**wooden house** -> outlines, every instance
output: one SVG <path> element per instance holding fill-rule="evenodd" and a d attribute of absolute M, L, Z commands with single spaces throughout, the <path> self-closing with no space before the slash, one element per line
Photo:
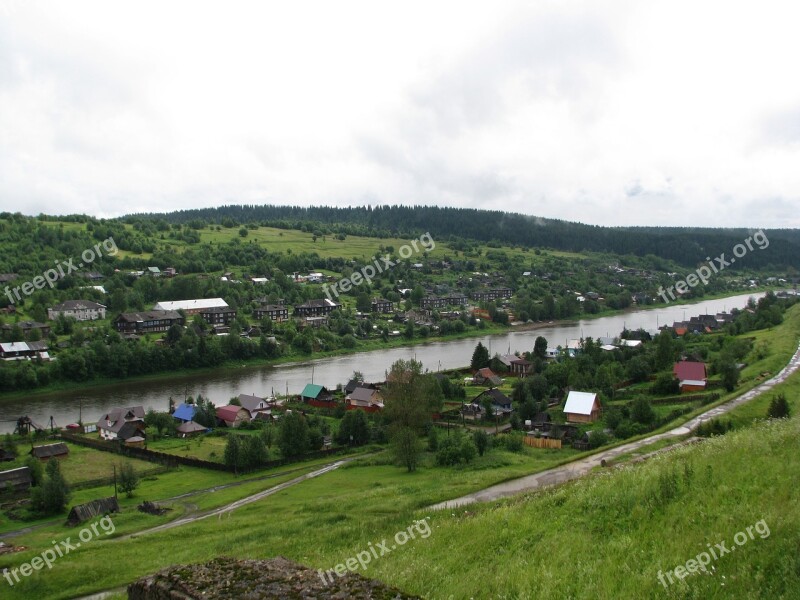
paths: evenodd
<path fill-rule="evenodd" d="M 590 392 L 570 391 L 565 404 L 564 412 L 567 422 L 578 423 L 587 423 L 596 421 L 600 417 L 601 407 L 597 393 Z"/>
<path fill-rule="evenodd" d="M 247 410 L 241 406 L 231 405 L 216 408 L 216 416 L 219 422 L 228 427 L 235 428 L 241 426 L 242 424 L 250 421 L 250 416 Z"/>

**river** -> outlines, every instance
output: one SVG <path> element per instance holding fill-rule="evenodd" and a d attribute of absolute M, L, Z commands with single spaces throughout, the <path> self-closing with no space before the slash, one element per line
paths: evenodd
<path fill-rule="evenodd" d="M 469 364 L 475 345 L 480 341 L 490 348 L 490 354 L 532 350 L 536 336 L 545 336 L 550 347 L 566 344 L 567 340 L 585 337 L 618 336 L 624 328 L 654 330 L 659 326 L 699 315 L 744 307 L 750 297 L 761 297 L 762 293 L 748 294 L 685 305 L 670 305 L 656 309 L 639 309 L 617 315 L 523 330 L 457 340 L 427 343 L 272 366 L 256 366 L 208 371 L 149 381 L 125 382 L 108 386 L 98 386 L 32 397 L 0 400 L 0 432 L 13 431 L 16 418 L 28 414 L 35 422 L 47 426 L 51 416 L 58 427 L 78 421 L 80 414 L 85 423 L 94 422 L 112 407 L 138 405 L 163 411 L 167 409 L 170 396 L 181 403 L 185 396 L 203 395 L 219 406 L 241 393 L 265 396 L 272 394 L 299 393 L 306 383 L 312 382 L 330 387 L 346 383 L 354 371 L 360 371 L 369 382 L 383 380 L 390 365 L 398 359 L 415 358 L 423 363 L 424 368 L 434 371 L 465 366 Z"/>

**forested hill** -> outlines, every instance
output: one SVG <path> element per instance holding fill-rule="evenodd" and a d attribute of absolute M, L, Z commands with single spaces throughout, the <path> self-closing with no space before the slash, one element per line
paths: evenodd
<path fill-rule="evenodd" d="M 188 224 L 199 229 L 210 223 L 237 224 L 255 223 L 282 228 L 299 228 L 357 235 L 412 237 L 428 230 L 434 238 L 445 239 L 457 238 L 579 252 L 584 250 L 616 254 L 653 255 L 673 260 L 684 265 L 694 265 L 723 252 L 730 258 L 733 247 L 752 234 L 747 229 L 630 227 L 603 227 L 497 211 L 427 206 L 313 207 L 257 205 L 231 205 L 215 208 L 186 210 L 160 214 L 141 214 L 128 217 L 162 219 L 172 223 Z M 754 250 L 748 254 L 747 265 L 756 268 L 772 266 L 800 268 L 800 230 L 779 229 L 765 231 L 769 241 L 769 251 Z"/>

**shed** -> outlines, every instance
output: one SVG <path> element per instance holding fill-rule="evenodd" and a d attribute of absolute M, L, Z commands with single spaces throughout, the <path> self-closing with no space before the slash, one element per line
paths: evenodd
<path fill-rule="evenodd" d="M 572 422 L 586 423 L 595 421 L 599 418 L 601 409 L 598 397 L 596 393 L 575 391 L 570 391 L 567 398 L 564 409 L 564 413 L 567 421 Z"/>
<path fill-rule="evenodd" d="M 177 427 L 176 431 L 180 437 L 184 438 L 199 434 L 208 430 L 209 429 L 193 421 L 189 421 L 181 424 Z"/>
<path fill-rule="evenodd" d="M 673 368 L 673 373 L 679 381 L 681 391 L 701 391 L 706 389 L 707 381 L 706 367 L 704 363 L 700 362 L 686 361 L 678 361 Z"/>
<path fill-rule="evenodd" d="M 120 508 L 116 497 L 112 496 L 105 498 L 99 499 L 75 506 L 70 510 L 67 521 L 71 525 L 76 525 L 97 517 L 119 512 Z"/>
<path fill-rule="evenodd" d="M 0 472 L 0 493 L 6 490 L 9 485 L 16 491 L 26 491 L 32 486 L 32 477 L 29 467 L 26 466 Z"/>
<path fill-rule="evenodd" d="M 53 457 L 61 458 L 67 456 L 69 453 L 69 448 L 65 443 L 61 442 L 41 446 L 33 447 L 29 453 L 31 455 L 43 461 L 46 461 Z"/>

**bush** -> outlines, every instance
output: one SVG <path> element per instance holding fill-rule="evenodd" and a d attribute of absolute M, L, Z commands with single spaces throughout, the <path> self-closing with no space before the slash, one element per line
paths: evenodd
<path fill-rule="evenodd" d="M 130 463 L 123 463 L 119 469 L 118 491 L 126 494 L 127 498 L 132 498 L 135 490 L 139 485 L 139 477 Z"/>
<path fill-rule="evenodd" d="M 524 443 L 523 440 L 524 436 L 516 433 L 508 433 L 496 438 L 498 445 L 499 445 L 509 451 L 514 452 L 521 452 L 524 447 Z"/>
<path fill-rule="evenodd" d="M 680 391 L 680 382 L 670 373 L 665 373 L 658 376 L 652 387 L 652 393 L 660 395 L 669 395 L 678 394 Z"/>
<path fill-rule="evenodd" d="M 589 446 L 591 449 L 595 449 L 608 443 L 609 441 L 608 435 L 602 430 L 595 430 L 590 432 L 589 439 Z"/>
<path fill-rule="evenodd" d="M 788 418 L 790 415 L 790 411 L 789 406 L 784 394 L 781 393 L 772 399 L 768 411 L 767 416 L 774 419 L 783 418 Z"/>
<path fill-rule="evenodd" d="M 461 462 L 468 463 L 474 459 L 477 451 L 471 438 L 460 433 L 454 432 L 439 441 L 436 457 L 437 464 L 445 466 L 460 464 Z"/>

